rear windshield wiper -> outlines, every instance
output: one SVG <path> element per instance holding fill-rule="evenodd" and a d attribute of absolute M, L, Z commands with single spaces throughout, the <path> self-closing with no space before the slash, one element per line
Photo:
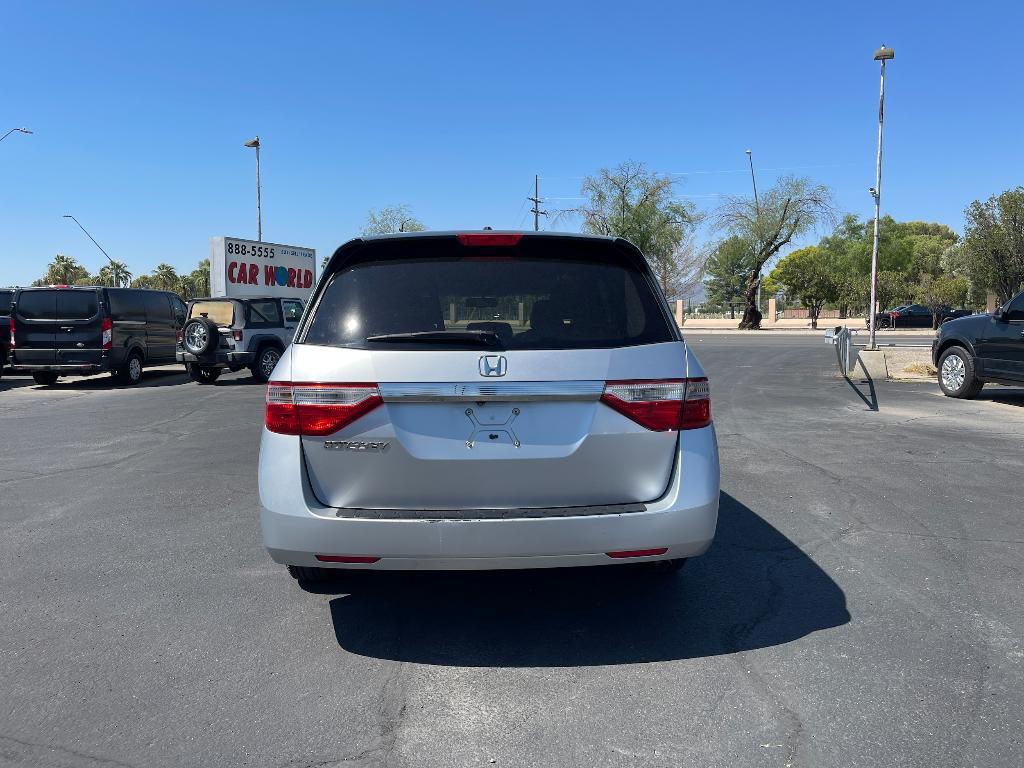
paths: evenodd
<path fill-rule="evenodd" d="M 475 330 L 449 331 L 432 331 L 385 334 L 366 337 L 366 342 L 441 344 L 473 342 L 495 347 L 501 346 L 501 339 L 495 332 L 486 330 Z"/>

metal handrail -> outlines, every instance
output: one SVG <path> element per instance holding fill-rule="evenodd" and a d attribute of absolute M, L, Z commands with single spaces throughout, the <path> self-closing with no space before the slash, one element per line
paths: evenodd
<path fill-rule="evenodd" d="M 852 370 L 852 366 L 855 362 L 853 355 L 853 332 L 847 326 L 837 326 L 826 330 L 825 337 L 827 342 L 836 347 L 837 361 L 843 376 L 848 377 Z"/>

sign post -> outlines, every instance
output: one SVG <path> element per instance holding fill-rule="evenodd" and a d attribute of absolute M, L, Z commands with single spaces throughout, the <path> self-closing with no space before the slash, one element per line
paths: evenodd
<path fill-rule="evenodd" d="M 315 281 L 316 253 L 314 249 L 297 246 L 269 243 L 221 236 L 210 238 L 211 296 L 237 298 L 269 296 L 300 299 L 306 302 L 311 295 Z"/>

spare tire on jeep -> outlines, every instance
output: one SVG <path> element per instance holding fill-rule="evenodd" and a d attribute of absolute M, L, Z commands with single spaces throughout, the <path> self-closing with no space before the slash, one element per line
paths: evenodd
<path fill-rule="evenodd" d="M 216 324 L 212 321 L 205 317 L 197 317 L 186 322 L 182 330 L 182 346 L 188 353 L 198 356 L 204 355 L 216 350 L 219 343 L 219 334 Z"/>

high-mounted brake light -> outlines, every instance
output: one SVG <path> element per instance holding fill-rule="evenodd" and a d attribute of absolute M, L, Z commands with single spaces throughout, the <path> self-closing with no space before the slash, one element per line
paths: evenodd
<path fill-rule="evenodd" d="M 16 347 L 15 324 L 13 314 L 9 319 L 9 332 L 10 336 L 9 341 L 9 345 L 10 349 L 14 349 Z"/>
<path fill-rule="evenodd" d="M 101 324 L 102 338 L 102 350 L 112 350 L 112 318 L 108 317 L 104 317 Z"/>
<path fill-rule="evenodd" d="M 291 435 L 322 436 L 333 434 L 371 411 L 383 402 L 376 383 L 310 383 L 270 382 L 267 387 L 265 425 L 272 432 Z"/>
<path fill-rule="evenodd" d="M 605 404 L 644 427 L 653 431 L 671 431 L 695 429 L 707 426 L 711 423 L 710 394 L 707 377 L 667 380 L 627 380 L 607 382 L 601 399 Z"/>
<path fill-rule="evenodd" d="M 486 232 L 482 233 L 466 233 L 458 234 L 457 238 L 463 246 L 514 246 L 519 243 L 523 235 L 519 233 L 495 233 Z"/>

